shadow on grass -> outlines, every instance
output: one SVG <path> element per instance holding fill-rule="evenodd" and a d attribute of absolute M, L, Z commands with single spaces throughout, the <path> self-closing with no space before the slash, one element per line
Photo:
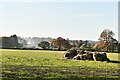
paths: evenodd
<path fill-rule="evenodd" d="M 120 65 L 120 61 L 111 60 L 107 62 L 114 63 L 119 63 Z"/>

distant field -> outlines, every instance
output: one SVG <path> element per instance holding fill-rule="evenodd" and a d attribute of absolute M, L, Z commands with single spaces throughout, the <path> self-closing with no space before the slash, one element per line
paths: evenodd
<path fill-rule="evenodd" d="M 107 53 L 110 60 L 113 60 L 118 62 L 119 63 L 109 62 L 89 61 L 71 60 L 63 59 L 63 57 L 64 51 L 53 51 L 35 50 L 9 50 L 6 49 L 2 50 L 2 68 L 3 72 L 2 76 L 3 78 L 1 79 L 6 80 L 12 79 L 15 80 L 119 80 L 119 76 L 120 70 L 119 68 L 120 64 L 118 58 L 119 55 L 120 57 L 120 54 L 116 53 Z"/>

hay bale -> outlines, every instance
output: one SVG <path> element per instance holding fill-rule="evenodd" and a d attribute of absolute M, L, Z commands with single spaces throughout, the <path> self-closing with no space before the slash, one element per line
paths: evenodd
<path fill-rule="evenodd" d="M 100 52 L 95 52 L 94 54 L 93 52 L 93 57 L 95 61 L 110 61 L 109 58 L 108 59 L 106 53 Z"/>
<path fill-rule="evenodd" d="M 89 52 L 84 52 L 84 54 L 82 53 L 77 54 L 74 58 L 73 56 L 73 59 L 80 60 L 95 60 L 93 58 L 93 54 Z"/>
<path fill-rule="evenodd" d="M 81 54 L 78 54 L 72 58 L 75 60 L 82 60 L 82 55 Z"/>
<path fill-rule="evenodd" d="M 64 58 L 69 59 L 71 59 L 79 53 L 76 52 L 78 51 L 74 49 L 72 50 L 67 50 L 64 55 Z"/>

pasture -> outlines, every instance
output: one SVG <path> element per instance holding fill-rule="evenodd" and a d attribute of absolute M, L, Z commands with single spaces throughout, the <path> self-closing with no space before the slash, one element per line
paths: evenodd
<path fill-rule="evenodd" d="M 15 50 L 3 49 L 2 52 L 2 80 L 119 80 L 120 72 L 119 66 L 120 66 L 119 60 L 118 58 L 120 55 L 120 54 L 116 53 L 107 53 L 108 58 L 113 61 L 109 62 L 91 61 L 72 60 L 64 59 L 63 57 L 64 51 L 53 51 L 35 50 Z"/>

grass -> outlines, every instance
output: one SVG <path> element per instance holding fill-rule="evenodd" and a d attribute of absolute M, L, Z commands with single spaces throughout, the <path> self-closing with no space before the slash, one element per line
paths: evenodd
<path fill-rule="evenodd" d="M 3 49 L 2 52 L 2 72 L 3 70 L 2 79 L 4 80 L 8 80 L 10 79 L 17 80 L 15 79 L 20 80 L 119 80 L 119 74 L 120 68 L 119 70 L 120 63 L 107 62 L 93 61 L 89 61 L 71 60 L 63 59 L 63 57 L 64 51 L 53 51 L 35 50 L 8 50 Z M 119 62 L 118 57 L 120 54 L 116 53 L 107 53 L 107 54 L 110 59 L 111 60 Z"/>

